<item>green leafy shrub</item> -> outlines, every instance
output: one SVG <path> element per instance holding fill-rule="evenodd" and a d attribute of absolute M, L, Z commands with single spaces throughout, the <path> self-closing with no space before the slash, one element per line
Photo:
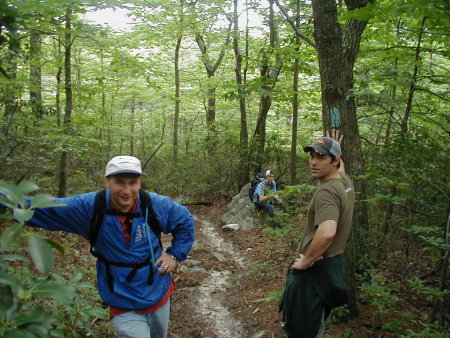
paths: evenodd
<path fill-rule="evenodd" d="M 60 275 L 50 273 L 54 263 L 53 247 L 64 254 L 64 248 L 56 242 L 27 231 L 24 227 L 24 223 L 32 217 L 35 208 L 61 206 L 61 204 L 54 202 L 52 196 L 40 194 L 30 199 L 27 195 L 38 190 L 37 186 L 30 182 L 23 182 L 16 187 L 0 180 L 0 204 L 9 208 L 1 208 L 0 221 L 2 227 L 0 257 L 0 337 L 61 337 L 83 335 L 93 332 L 91 321 L 93 316 L 97 317 L 106 318 L 107 314 L 104 309 L 84 304 L 78 293 L 82 288 L 96 288 L 88 283 L 80 283 L 83 275 L 79 273 L 74 274 L 67 284 Z M 14 220 L 18 223 L 10 222 Z"/>

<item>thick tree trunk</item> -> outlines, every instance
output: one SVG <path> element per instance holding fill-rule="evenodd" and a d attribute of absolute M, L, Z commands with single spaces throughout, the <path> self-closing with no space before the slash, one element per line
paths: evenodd
<path fill-rule="evenodd" d="M 42 82 L 41 59 L 41 47 L 42 43 L 41 34 L 36 31 L 31 31 L 30 36 L 30 91 L 30 103 L 33 115 L 38 117 L 42 117 Z"/>
<path fill-rule="evenodd" d="M 64 61 L 65 84 L 66 106 L 65 104 L 64 126 L 64 134 L 70 134 L 71 122 L 72 108 L 73 104 L 72 99 L 71 67 L 71 48 L 72 44 L 71 27 L 71 20 L 72 10 L 68 9 L 66 13 L 65 33 L 64 50 L 65 48 Z M 66 149 L 61 152 L 59 179 L 59 185 L 58 196 L 62 197 L 66 196 L 67 192 L 68 165 L 69 161 L 69 153 Z"/>
<path fill-rule="evenodd" d="M 361 253 L 365 252 L 364 243 L 365 234 L 368 230 L 368 218 L 366 200 L 366 187 L 364 181 L 355 179 L 364 173 L 364 165 L 356 114 L 355 98 L 350 94 L 353 87 L 353 69 L 359 49 L 361 36 L 368 22 L 350 19 L 342 30 L 339 24 L 337 12 L 337 4 L 335 0 L 313 0 L 312 4 L 314 20 L 314 36 L 317 47 L 321 82 L 323 127 L 325 132 L 331 128 L 339 128 L 345 135 L 344 159 L 348 173 L 353 176 L 357 195 L 357 202 L 355 206 L 354 219 L 346 256 L 349 275 L 350 300 L 349 307 L 352 315 L 357 316 L 355 288 L 356 284 L 355 276 L 357 259 Z M 368 0 L 356 0 L 347 2 L 348 11 L 368 5 Z"/>

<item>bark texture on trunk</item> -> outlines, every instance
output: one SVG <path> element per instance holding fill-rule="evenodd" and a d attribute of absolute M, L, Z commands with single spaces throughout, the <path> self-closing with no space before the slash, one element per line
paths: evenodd
<path fill-rule="evenodd" d="M 333 0 L 312 0 L 314 23 L 314 36 L 317 48 L 321 82 L 323 131 L 333 128 L 339 128 L 345 135 L 343 158 L 346 164 L 347 172 L 353 176 L 357 197 L 357 202 L 355 206 L 354 219 L 347 252 L 347 259 L 349 274 L 350 300 L 349 305 L 352 317 L 357 315 L 355 288 L 356 282 L 354 278 L 356 269 L 357 258 L 365 252 L 364 243 L 364 233 L 368 231 L 368 220 L 365 182 L 354 178 L 364 174 L 364 163 L 360 137 L 357 120 L 355 99 L 352 94 L 353 84 L 353 69 L 359 49 L 362 34 L 368 22 L 355 19 L 348 20 L 343 28 L 338 21 L 337 2 Z M 349 11 L 366 6 L 370 2 L 366 0 L 355 0 L 345 2 Z"/>

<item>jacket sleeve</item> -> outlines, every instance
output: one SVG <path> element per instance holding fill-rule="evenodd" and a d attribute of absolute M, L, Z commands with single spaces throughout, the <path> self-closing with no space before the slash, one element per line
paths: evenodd
<path fill-rule="evenodd" d="M 33 217 L 26 224 L 30 226 L 43 228 L 54 231 L 63 231 L 77 234 L 87 239 L 89 236 L 89 231 L 93 214 L 93 208 L 96 192 L 90 192 L 92 193 L 83 194 L 65 198 L 55 198 L 55 201 L 66 204 L 65 206 L 45 208 L 35 209 Z"/>
<path fill-rule="evenodd" d="M 194 242 L 194 226 L 195 226 L 193 217 L 186 207 L 173 201 L 168 197 L 156 194 L 157 193 L 150 193 L 153 208 L 161 227 L 162 232 L 166 234 L 170 233 L 172 236 L 171 246 L 166 249 L 166 252 L 172 255 L 176 258 L 181 261 L 185 260 Z"/>

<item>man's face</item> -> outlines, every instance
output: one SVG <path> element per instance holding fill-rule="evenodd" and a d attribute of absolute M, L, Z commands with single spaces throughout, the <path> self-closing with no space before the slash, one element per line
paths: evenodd
<path fill-rule="evenodd" d="M 111 190 L 111 197 L 114 204 L 116 208 L 123 212 L 127 212 L 134 204 L 138 196 L 139 190 L 141 186 L 141 176 L 135 175 L 114 175 L 105 178 L 105 186 Z"/>
<path fill-rule="evenodd" d="M 268 174 L 270 175 L 266 176 L 266 182 L 267 184 L 271 184 L 274 180 L 274 174 Z"/>
<path fill-rule="evenodd" d="M 333 175 L 337 170 L 337 163 L 339 163 L 338 159 L 333 160 L 333 158 L 329 155 L 323 155 L 318 153 L 314 151 L 310 151 L 310 169 L 312 177 L 318 178 L 321 182 L 325 181 Z"/>

